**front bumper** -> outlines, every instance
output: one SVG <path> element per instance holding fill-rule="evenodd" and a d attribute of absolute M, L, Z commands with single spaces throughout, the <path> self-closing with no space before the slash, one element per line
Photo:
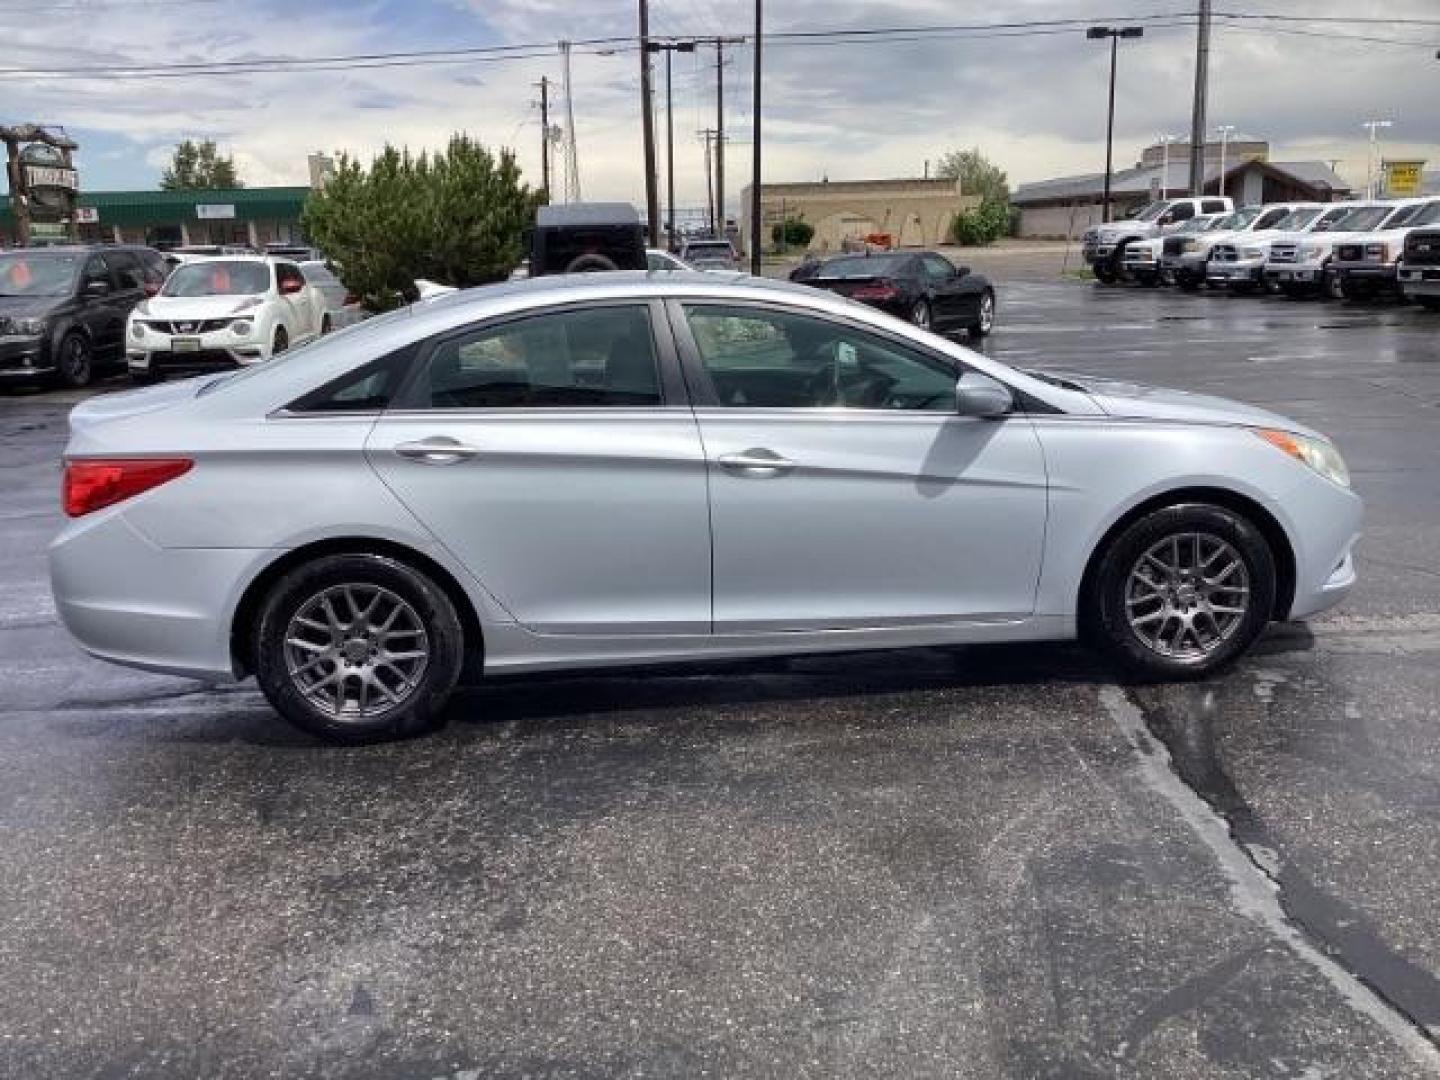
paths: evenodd
<path fill-rule="evenodd" d="M 22 380 L 35 377 L 55 369 L 44 346 L 44 337 L 12 336 L 0 336 L 0 380 Z"/>
<path fill-rule="evenodd" d="M 1364 511 L 1363 501 L 1353 492 L 1316 474 L 1307 476 L 1281 501 L 1290 518 L 1288 530 L 1295 558 L 1295 593 L 1287 617 L 1297 619 L 1313 615 L 1337 604 L 1350 592 L 1357 579 L 1352 549 L 1360 537 Z"/>
<path fill-rule="evenodd" d="M 1238 284 L 1258 284 L 1264 280 L 1265 263 L 1263 259 L 1244 259 L 1231 262 L 1218 263 L 1211 261 L 1206 263 L 1205 275 L 1207 283 L 1222 286 Z"/>
<path fill-rule="evenodd" d="M 1399 285 L 1406 296 L 1420 296 L 1429 297 L 1440 296 L 1440 266 L 1410 267 L 1401 266 L 1397 275 Z"/>
<path fill-rule="evenodd" d="M 169 335 L 149 329 L 142 339 L 127 334 L 126 345 L 127 365 L 132 372 L 158 375 L 171 374 L 193 374 L 231 369 L 263 361 L 269 358 L 269 348 L 257 334 L 241 338 L 226 329 L 197 335 Z"/>
<path fill-rule="evenodd" d="M 1288 284 L 1318 287 L 1324 281 L 1325 268 L 1319 261 L 1309 263 L 1266 263 L 1264 271 L 1265 281 L 1278 284 Z"/>
<path fill-rule="evenodd" d="M 1330 265 L 1330 269 L 1344 280 L 1380 286 L 1395 287 L 1399 281 L 1396 263 L 1379 263 L 1360 261 L 1347 261 L 1333 260 Z"/>
<path fill-rule="evenodd" d="M 1160 265 L 1163 269 L 1175 274 L 1181 274 L 1200 277 L 1204 278 L 1207 262 L 1207 256 L 1201 253 L 1189 252 L 1162 256 Z"/>

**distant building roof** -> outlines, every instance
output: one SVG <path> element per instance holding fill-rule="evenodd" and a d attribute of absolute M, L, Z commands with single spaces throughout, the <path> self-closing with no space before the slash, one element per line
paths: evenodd
<path fill-rule="evenodd" d="M 1189 186 L 1189 164 L 1187 160 L 1171 160 L 1167 173 L 1162 165 L 1133 167 L 1119 170 L 1112 174 L 1111 187 L 1112 197 L 1121 199 L 1149 195 L 1153 187 L 1178 195 L 1187 191 Z M 1315 189 L 1317 194 L 1348 193 L 1350 186 L 1324 162 L 1312 161 L 1290 162 L 1269 162 L 1254 160 L 1242 160 L 1227 164 L 1226 179 L 1252 168 L 1267 170 L 1299 185 Z M 1049 202 L 1077 202 L 1097 200 L 1103 196 L 1104 174 L 1098 172 L 1019 185 L 1010 201 L 1019 206 Z M 1218 163 L 1207 164 L 1203 178 L 1206 185 L 1215 182 L 1219 176 Z"/>
<path fill-rule="evenodd" d="M 234 220 L 287 220 L 297 217 L 312 189 L 307 186 L 171 191 L 81 192 L 78 201 L 80 207 L 97 209 L 101 225 L 141 226 L 173 223 L 180 220 L 194 220 L 198 217 L 196 205 L 234 206 Z M 0 223 L 13 220 L 8 196 L 0 200 Z"/>

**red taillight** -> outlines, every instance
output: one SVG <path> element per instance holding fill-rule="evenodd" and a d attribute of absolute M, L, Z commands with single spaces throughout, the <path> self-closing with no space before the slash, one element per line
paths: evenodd
<path fill-rule="evenodd" d="M 66 461 L 63 488 L 63 504 L 65 513 L 71 517 L 78 517 L 125 500 L 181 476 L 193 467 L 193 460 L 181 458 L 147 459 L 79 459 Z"/>
<path fill-rule="evenodd" d="M 885 283 L 858 286 L 849 294 L 851 298 L 859 300 L 894 300 L 899 294 L 895 287 Z"/>

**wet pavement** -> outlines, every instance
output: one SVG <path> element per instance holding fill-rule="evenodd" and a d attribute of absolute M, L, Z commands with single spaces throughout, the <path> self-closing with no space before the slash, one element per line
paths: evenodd
<path fill-rule="evenodd" d="M 1203 685 L 1122 688 L 1082 649 L 1065 645 L 936 650 L 628 674 L 505 680 L 461 694 L 441 735 L 364 751 L 321 747 L 279 725 L 251 685 L 212 687 L 107 667 L 82 657 L 54 623 L 42 553 L 53 530 L 65 408 L 50 395 L 0 396 L 0 1004 L 0 1077 L 1056 1077 L 1422 1077 L 1440 1072 L 1440 739 L 1440 318 L 1410 309 L 1235 299 L 1007 278 L 1000 267 L 1001 327 L 985 351 L 1021 365 L 1092 371 L 1229 395 L 1284 411 L 1335 436 L 1370 509 L 1356 594 L 1336 613 L 1276 630 L 1232 673 Z"/>

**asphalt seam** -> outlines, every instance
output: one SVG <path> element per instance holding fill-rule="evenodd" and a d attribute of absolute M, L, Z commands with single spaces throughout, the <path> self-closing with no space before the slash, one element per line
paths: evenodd
<path fill-rule="evenodd" d="M 1250 919 L 1285 945 L 1296 957 L 1322 975 L 1354 1010 L 1376 1023 L 1420 1065 L 1440 1076 L 1440 1043 L 1434 1034 L 1370 983 L 1329 954 L 1327 942 L 1290 917 L 1284 908 L 1282 888 L 1273 869 L 1265 865 L 1262 854 L 1236 839 L 1228 819 L 1181 777 L 1167 744 L 1149 729 L 1143 708 L 1120 687 L 1112 684 L 1099 688 L 1099 701 L 1135 752 L 1138 771 L 1147 788 L 1170 804 L 1214 857 L 1229 884 L 1232 904 L 1236 912 Z"/>

